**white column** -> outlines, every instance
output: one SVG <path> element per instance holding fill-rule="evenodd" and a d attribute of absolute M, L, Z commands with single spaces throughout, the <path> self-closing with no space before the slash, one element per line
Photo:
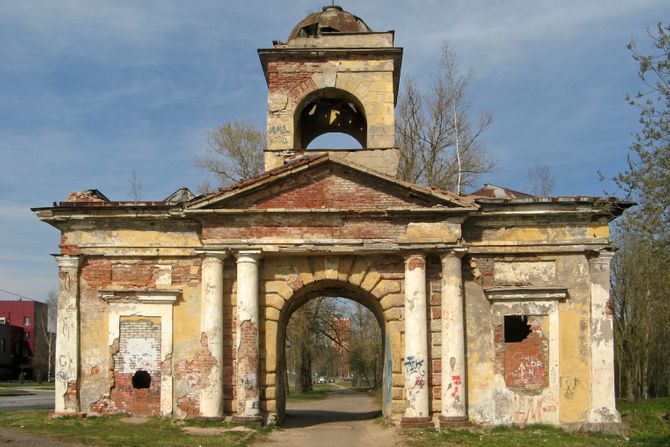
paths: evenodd
<path fill-rule="evenodd" d="M 404 305 L 405 317 L 405 342 L 404 361 L 406 408 L 401 423 L 405 427 L 416 426 L 431 423 L 432 419 L 429 410 L 428 364 L 427 315 L 426 274 L 425 256 L 421 254 L 411 254 L 405 258 L 405 301 Z"/>
<path fill-rule="evenodd" d="M 465 253 L 458 251 L 451 251 L 441 256 L 442 268 L 441 301 L 441 401 L 442 409 L 440 417 L 441 426 L 463 425 L 468 420 L 466 402 L 465 351 L 464 306 L 461 263 L 461 256 Z"/>
<path fill-rule="evenodd" d="M 615 405 L 614 368 L 614 351 L 612 315 L 610 305 L 610 263 L 613 256 L 613 252 L 605 251 L 589 259 L 591 290 L 590 322 L 591 330 L 590 348 L 591 352 L 591 408 L 587 416 L 587 423 L 592 424 L 597 424 L 596 430 L 616 431 L 621 419 Z"/>
<path fill-rule="evenodd" d="M 202 385 L 200 396 L 200 416 L 218 418 L 223 416 L 223 378 L 222 369 L 224 351 L 223 346 L 223 265 L 226 254 L 206 253 L 202 263 L 201 296 L 201 343 L 206 344 L 212 359 L 211 367 L 203 370 Z"/>
<path fill-rule="evenodd" d="M 59 267 L 59 294 L 58 298 L 55 372 L 56 379 L 55 386 L 55 413 L 75 413 L 80 412 L 78 375 L 79 365 L 79 270 L 80 260 L 79 256 L 64 255 L 55 257 Z"/>
<path fill-rule="evenodd" d="M 260 251 L 239 251 L 237 259 L 237 354 L 236 384 L 237 400 L 237 414 L 234 419 L 241 422 L 256 422 L 261 420 L 259 401 L 259 386 L 258 382 L 259 368 L 259 299 L 258 292 Z"/>

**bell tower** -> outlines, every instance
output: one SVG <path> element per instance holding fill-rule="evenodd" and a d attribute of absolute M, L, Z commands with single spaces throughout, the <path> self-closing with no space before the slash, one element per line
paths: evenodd
<path fill-rule="evenodd" d="M 295 26 L 286 43 L 275 41 L 272 48 L 258 50 L 268 88 L 267 141 L 265 152 L 265 169 L 269 170 L 308 153 L 328 153 L 345 158 L 363 167 L 396 177 L 400 152 L 394 146 L 394 110 L 397 98 L 402 57 L 402 48 L 394 47 L 394 31 L 374 32 L 358 17 L 335 5 L 323 7 L 321 11 L 309 15 Z M 358 142 L 360 149 L 308 148 L 315 139 L 326 133 L 340 133 L 348 135 Z"/>

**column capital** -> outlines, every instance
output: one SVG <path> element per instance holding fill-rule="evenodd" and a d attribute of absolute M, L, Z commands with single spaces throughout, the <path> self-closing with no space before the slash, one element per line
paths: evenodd
<path fill-rule="evenodd" d="M 230 255 L 230 251 L 227 249 L 196 249 L 196 253 L 202 255 L 203 257 L 216 258 L 223 261 Z"/>
<path fill-rule="evenodd" d="M 454 247 L 445 250 L 441 250 L 439 253 L 440 258 L 443 263 L 445 259 L 453 257 L 461 258 L 466 255 L 468 250 L 467 247 Z"/>
<path fill-rule="evenodd" d="M 81 255 L 55 255 L 54 257 L 57 263 L 59 268 L 79 268 L 81 261 Z"/>
<path fill-rule="evenodd" d="M 596 264 L 609 264 L 616 253 L 609 247 L 597 250 L 590 250 L 586 252 L 587 260 L 588 258 L 589 263 Z"/>
<path fill-rule="evenodd" d="M 420 258 L 424 260 L 425 260 L 427 253 L 422 251 L 410 251 L 408 252 L 402 253 L 405 263 L 406 263 L 411 260 L 409 259 L 416 258 Z"/>
<path fill-rule="evenodd" d="M 246 262 L 251 263 L 258 263 L 262 257 L 262 250 L 258 249 L 254 249 L 252 250 L 240 250 L 235 253 L 235 257 L 237 258 L 237 264 Z"/>

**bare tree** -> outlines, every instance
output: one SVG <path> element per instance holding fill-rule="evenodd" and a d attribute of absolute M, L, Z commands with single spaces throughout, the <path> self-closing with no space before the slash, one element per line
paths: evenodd
<path fill-rule="evenodd" d="M 302 393 L 312 390 L 313 365 L 316 359 L 323 356 L 324 352 L 330 347 L 329 341 L 332 336 L 327 322 L 335 312 L 332 299 L 320 297 L 306 303 L 294 312 L 287 328 L 288 355 L 291 359 L 291 363 L 297 375 L 296 380 L 298 391 Z"/>
<path fill-rule="evenodd" d="M 47 370 L 47 381 L 50 382 L 55 361 L 56 331 L 57 307 L 58 299 L 58 295 L 56 291 L 52 289 L 48 292 L 46 304 L 47 306 L 47 311 L 36 314 L 35 336 L 39 338 L 36 341 L 36 352 L 38 344 L 44 347 L 44 349 L 39 349 L 40 360 L 38 360 L 40 364 L 46 364 Z"/>
<path fill-rule="evenodd" d="M 265 133 L 253 125 L 246 122 L 238 122 L 226 123 L 208 134 L 208 147 L 206 153 L 203 157 L 196 160 L 198 166 L 207 171 L 214 173 L 221 184 L 227 184 L 251 177 L 262 172 L 264 167 L 263 150 L 265 146 Z"/>
<path fill-rule="evenodd" d="M 549 196 L 551 193 L 555 184 L 555 179 L 549 167 L 545 165 L 540 165 L 538 164 L 528 170 L 527 177 L 527 182 L 528 192 L 534 195 L 543 196 Z"/>
<path fill-rule="evenodd" d="M 351 331 L 349 351 L 349 363 L 352 371 L 356 374 L 357 378 L 365 381 L 367 386 L 377 388 L 381 386 L 382 378 L 383 353 L 380 326 L 373 313 L 364 306 L 358 303 L 355 303 L 350 317 L 351 321 Z"/>
<path fill-rule="evenodd" d="M 470 105 L 466 99 L 466 90 L 472 75 L 472 69 L 463 74 L 459 71 L 455 54 L 445 42 L 442 48 L 441 62 L 438 73 L 433 77 L 431 86 L 423 93 L 412 79 L 408 79 L 405 84 L 405 89 L 398 102 L 396 126 L 396 143 L 401 151 L 399 177 L 406 181 L 454 191 L 460 194 L 464 187 L 471 186 L 485 173 L 495 169 L 496 161 L 485 150 L 480 137 L 493 121 L 492 113 L 485 111 L 481 113 L 475 123 L 470 118 Z"/>
<path fill-rule="evenodd" d="M 135 170 L 132 170 L 129 179 L 129 194 L 132 200 L 136 202 L 143 200 L 143 183 L 142 179 Z"/>

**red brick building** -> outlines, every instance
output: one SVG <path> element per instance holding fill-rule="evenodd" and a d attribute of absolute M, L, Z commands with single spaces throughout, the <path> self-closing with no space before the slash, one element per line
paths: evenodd
<path fill-rule="evenodd" d="M 44 303 L 33 301 L 4 300 L 0 302 L 0 379 L 17 379 L 20 373 L 24 371 L 26 379 L 46 379 L 48 364 L 48 317 L 48 306 Z"/>

